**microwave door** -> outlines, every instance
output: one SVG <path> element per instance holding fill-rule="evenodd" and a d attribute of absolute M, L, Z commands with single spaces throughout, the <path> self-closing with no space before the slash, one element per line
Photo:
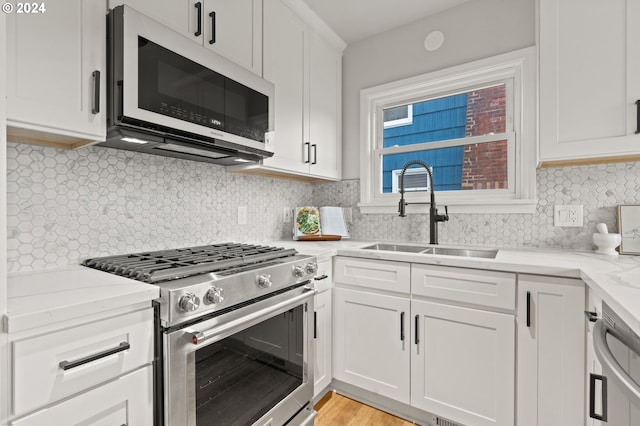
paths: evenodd
<path fill-rule="evenodd" d="M 271 130 L 273 121 L 274 89 L 273 84 L 189 40 L 183 36 L 126 6 L 119 6 L 120 14 L 115 16 L 111 29 L 112 33 L 111 50 L 112 71 L 116 81 L 112 83 L 113 89 L 119 96 L 119 123 L 135 126 L 168 129 L 241 145 L 260 151 L 265 151 L 264 133 Z M 227 107 L 232 114 L 231 122 L 227 118 Z M 245 89 L 237 90 L 236 84 Z"/>

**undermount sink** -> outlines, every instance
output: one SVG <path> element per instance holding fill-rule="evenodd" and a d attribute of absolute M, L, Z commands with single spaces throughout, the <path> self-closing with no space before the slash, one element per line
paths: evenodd
<path fill-rule="evenodd" d="M 430 248 L 431 247 L 421 246 L 402 245 L 390 244 L 379 243 L 369 246 L 363 248 L 366 249 L 371 250 L 394 251 L 401 252 L 420 253 Z"/>
<path fill-rule="evenodd" d="M 425 254 L 467 257 L 487 258 L 492 259 L 496 257 L 498 250 L 492 249 L 469 249 L 444 247 L 422 246 L 387 244 L 380 243 L 365 247 L 363 249 L 373 250 L 390 251 Z"/>

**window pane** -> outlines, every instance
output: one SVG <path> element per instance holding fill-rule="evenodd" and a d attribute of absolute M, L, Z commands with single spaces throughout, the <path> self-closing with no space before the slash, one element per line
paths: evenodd
<path fill-rule="evenodd" d="M 409 125 L 384 129 L 383 138 L 383 147 L 402 146 L 415 144 L 491 134 L 506 132 L 506 85 L 501 85 L 470 91 L 460 94 L 425 101 L 412 104 L 412 120 Z M 388 121 L 387 115 L 407 113 L 406 106 L 384 109 L 384 120 Z"/>
<path fill-rule="evenodd" d="M 477 190 L 482 189 L 507 189 L 508 158 L 507 153 L 508 147 L 507 140 L 429 150 L 425 150 L 408 153 L 382 155 L 382 193 L 398 192 L 400 172 L 408 161 L 419 160 L 428 164 L 432 169 L 435 191 Z M 420 169 L 417 165 L 407 170 Z M 412 184 L 413 189 L 418 184 Z M 407 180 L 407 186 L 411 182 Z"/>
<path fill-rule="evenodd" d="M 385 122 L 392 121 L 400 119 L 404 119 L 407 118 L 408 110 L 408 105 L 404 105 L 398 107 L 388 108 L 383 110 L 383 117 Z"/>

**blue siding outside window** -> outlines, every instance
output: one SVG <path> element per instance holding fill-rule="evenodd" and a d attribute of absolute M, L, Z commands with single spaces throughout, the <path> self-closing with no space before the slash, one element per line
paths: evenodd
<path fill-rule="evenodd" d="M 459 138 L 463 138 L 465 134 L 467 107 L 467 94 L 462 94 L 413 104 L 413 124 L 384 129 L 384 136 L 383 147 L 401 146 Z M 435 191 L 457 190 L 461 189 L 464 147 L 453 147 L 434 150 L 388 155 L 383 156 L 383 193 L 392 193 L 392 171 L 400 169 L 410 160 L 421 160 L 432 166 L 434 178 L 434 187 Z"/>

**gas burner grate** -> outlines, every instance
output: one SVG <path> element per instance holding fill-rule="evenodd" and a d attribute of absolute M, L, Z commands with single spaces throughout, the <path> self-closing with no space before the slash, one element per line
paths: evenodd
<path fill-rule="evenodd" d="M 82 264 L 88 267 L 150 283 L 157 283 L 207 273 L 224 271 L 272 261 L 278 259 L 296 255 L 296 250 L 277 247 L 234 243 L 225 243 L 194 247 L 101 257 L 84 260 Z"/>

